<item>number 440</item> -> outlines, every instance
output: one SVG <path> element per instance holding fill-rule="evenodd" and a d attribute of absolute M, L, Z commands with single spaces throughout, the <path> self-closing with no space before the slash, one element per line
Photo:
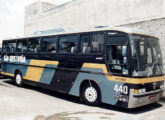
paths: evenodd
<path fill-rule="evenodd" d="M 114 91 L 119 92 L 124 94 L 128 94 L 128 87 L 126 86 L 119 85 L 121 86 L 115 85 L 114 87 Z"/>

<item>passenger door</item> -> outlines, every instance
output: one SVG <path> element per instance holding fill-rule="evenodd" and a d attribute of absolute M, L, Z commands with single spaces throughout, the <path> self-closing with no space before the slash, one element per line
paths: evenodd
<path fill-rule="evenodd" d="M 126 37 L 125 35 L 115 35 L 111 36 L 108 36 L 107 43 L 107 45 L 106 56 L 109 69 L 112 74 L 121 75 L 128 75 L 128 49 Z"/>

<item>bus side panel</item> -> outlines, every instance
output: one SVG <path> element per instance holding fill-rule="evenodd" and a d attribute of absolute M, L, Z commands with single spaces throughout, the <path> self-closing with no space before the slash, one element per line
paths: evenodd
<path fill-rule="evenodd" d="M 10 76 L 14 77 L 15 71 L 15 70 L 19 69 L 17 70 L 21 70 L 23 76 L 27 75 L 26 74 L 26 72 L 28 68 L 28 66 L 24 66 L 27 65 L 28 65 L 30 60 L 26 60 L 26 62 L 25 65 L 18 65 L 14 64 L 10 62 L 3 63 L 2 61 L 1 68 L 2 66 L 1 70 L 2 74 L 9 76 Z"/>
<path fill-rule="evenodd" d="M 45 68 L 42 74 L 41 78 L 39 82 L 45 84 L 50 84 L 54 75 L 56 71 L 56 69 L 51 69 Z M 57 65 L 48 65 L 48 64 L 44 67 L 53 67 L 57 68 Z"/>
<path fill-rule="evenodd" d="M 120 92 L 115 92 L 114 89 L 115 85 L 122 86 L 124 85 L 124 83 L 118 82 L 114 82 L 107 79 L 105 75 L 103 75 L 87 73 L 80 72 L 77 78 L 74 83 L 72 88 L 69 93 L 69 94 L 77 96 L 80 96 L 79 90 L 80 92 L 80 86 L 83 81 L 88 79 L 89 80 L 95 81 L 98 85 L 101 91 L 101 98 L 103 103 L 111 104 L 114 105 L 118 105 L 118 107 L 121 103 L 122 107 L 128 107 L 128 103 L 124 104 L 120 102 L 116 99 L 113 97 L 118 96 L 120 96 Z M 103 74 L 103 70 L 99 69 L 83 68 L 82 69 L 82 70 L 86 70 L 91 71 L 91 70 L 97 72 L 102 72 Z"/>
<path fill-rule="evenodd" d="M 57 70 L 53 77 L 53 78 L 50 84 L 51 88 L 51 89 L 59 91 L 66 93 L 69 93 L 70 90 L 73 85 L 74 81 L 75 81 L 78 74 L 78 72 L 76 71 L 67 70 L 63 69 L 59 69 L 61 70 Z"/>
<path fill-rule="evenodd" d="M 60 63 L 59 61 L 57 65 L 53 64 L 54 63 L 58 61 L 37 60 L 31 60 L 30 63 L 30 65 L 42 66 L 46 68 L 42 68 L 34 67 L 29 66 L 25 76 L 24 75 L 24 79 L 26 79 L 26 83 L 29 83 L 36 82 L 36 85 L 42 87 L 49 89 L 58 91 L 63 92 L 68 94 L 79 72 L 77 71 L 71 70 L 65 66 L 63 65 L 65 65 L 62 60 Z M 75 66 L 72 66 L 72 70 L 74 67 Z M 53 67 L 55 68 L 52 69 L 52 67 Z M 51 68 L 49 68 L 50 66 Z"/>
<path fill-rule="evenodd" d="M 44 61 L 45 65 L 42 72 L 40 79 L 38 77 L 37 79 L 39 80 L 35 81 L 25 81 L 28 82 L 37 82 L 37 84 L 35 85 L 42 87 L 53 90 L 63 92 L 68 94 L 73 84 L 76 79 L 79 72 L 80 71 L 76 71 L 81 69 L 82 65 L 83 64 L 79 63 L 79 56 L 77 55 L 68 55 L 64 54 L 60 53 L 62 54 L 49 54 L 51 55 L 46 54 L 42 54 L 38 57 L 40 57 L 40 60 L 37 60 L 35 61 L 39 61 L 34 64 L 39 64 L 40 61 Z M 55 61 L 59 63 L 57 65 L 51 64 Z M 55 69 L 51 69 L 47 67 L 55 67 Z M 32 58 L 34 56 L 29 56 L 29 58 Z M 52 61 L 52 63 L 47 61 Z M 75 69 L 77 70 L 72 70 Z"/>
<path fill-rule="evenodd" d="M 54 60 L 46 60 L 28 59 L 31 58 L 33 57 L 29 57 L 26 59 L 26 63 L 7 62 L 3 62 L 2 65 L 2 74 L 5 74 L 3 75 L 14 77 L 15 71 L 17 69 L 21 71 L 23 78 L 24 79 L 26 83 L 32 84 L 49 89 L 50 89 L 66 93 L 69 93 L 70 90 L 79 72 L 80 71 L 74 71 L 69 69 L 74 69 L 75 67 L 74 65 L 68 66 L 63 66 L 66 65 L 63 61 L 59 62 Z M 81 68 L 81 64 L 75 64 L 77 69 Z M 79 65 L 79 67 L 76 66 Z M 18 65 L 21 64 L 23 65 Z M 61 69 L 58 69 L 59 68 Z"/>

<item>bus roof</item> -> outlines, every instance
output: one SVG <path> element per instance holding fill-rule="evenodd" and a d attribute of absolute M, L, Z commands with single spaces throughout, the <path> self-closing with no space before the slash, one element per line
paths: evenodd
<path fill-rule="evenodd" d="M 59 32 L 51 34 L 41 35 L 29 36 L 25 37 L 9 38 L 4 40 L 20 39 L 29 38 L 42 37 L 46 36 L 61 35 L 79 33 L 83 33 L 94 32 L 109 31 L 115 31 L 122 32 L 130 34 L 137 34 L 149 36 L 157 38 L 152 32 L 149 32 L 141 30 L 135 29 L 124 27 L 105 27 L 107 26 L 103 27 L 99 26 L 98 27 L 90 28 L 81 30 L 77 30 L 67 31 L 67 30 L 63 32 Z"/>

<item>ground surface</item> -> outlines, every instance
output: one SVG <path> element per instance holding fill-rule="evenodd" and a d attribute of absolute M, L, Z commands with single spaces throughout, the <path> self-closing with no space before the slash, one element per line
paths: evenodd
<path fill-rule="evenodd" d="M 105 104 L 103 104 L 98 107 L 93 107 L 87 106 L 83 104 L 79 101 L 79 98 L 51 91 L 43 89 L 28 85 L 25 85 L 24 88 L 20 88 L 15 86 L 11 81 L 12 80 L 5 80 L 1 79 L 0 82 L 0 119 L 3 120 L 165 120 L 165 98 L 162 99 L 158 104 L 154 104 L 146 106 L 133 110 L 128 110 L 112 106 Z"/>

